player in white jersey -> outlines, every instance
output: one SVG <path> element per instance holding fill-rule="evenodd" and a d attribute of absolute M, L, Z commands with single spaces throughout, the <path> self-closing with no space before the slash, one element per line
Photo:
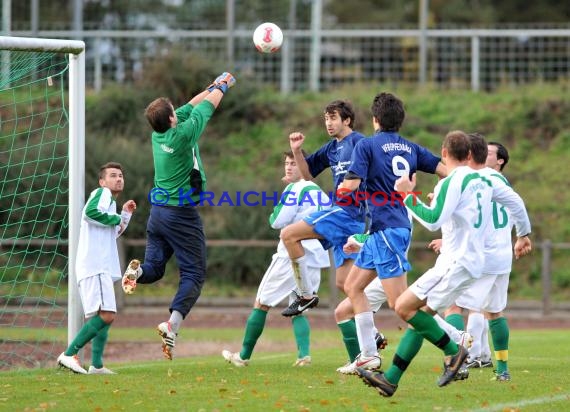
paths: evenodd
<path fill-rule="evenodd" d="M 77 373 L 88 374 L 111 374 L 115 373 L 103 366 L 103 354 L 111 324 L 115 318 L 116 306 L 113 282 L 121 279 L 122 275 L 119 260 L 116 238 L 124 232 L 136 207 L 134 200 L 127 201 L 123 206 L 121 215 L 116 214 L 116 198 L 123 191 L 124 185 L 122 168 L 120 164 L 111 162 L 101 166 L 99 174 L 99 188 L 92 191 L 83 210 L 81 223 L 75 270 L 83 308 L 87 321 L 66 350 L 58 358 L 58 364 Z M 92 340 L 92 364 L 87 372 L 80 364 L 77 352 Z"/>
<path fill-rule="evenodd" d="M 469 355 L 466 361 L 467 367 L 483 367 L 491 363 L 488 337 L 485 331 L 486 322 L 482 312 L 485 311 L 490 322 L 491 333 L 496 351 L 496 356 L 498 363 L 496 378 L 499 381 L 510 381 L 510 376 L 507 366 L 508 356 L 508 341 L 509 331 L 506 319 L 502 313 L 506 306 L 509 277 L 512 266 L 512 240 L 511 235 L 513 224 L 516 224 L 517 242 L 515 246 L 515 255 L 519 257 L 521 248 L 532 248 L 529 236 L 531 229 L 530 221 L 523 205 L 522 199 L 518 200 L 520 206 L 513 209 L 503 197 L 492 203 L 493 220 L 485 237 L 485 262 L 482 275 L 456 302 L 457 307 L 469 310 L 467 331 L 473 338 L 473 344 L 469 350 Z M 501 146 L 502 163 L 498 164 L 497 153 L 499 145 L 488 145 L 483 137 L 477 134 L 470 134 L 472 167 L 491 180 L 494 188 L 500 188 L 507 192 L 512 191 L 507 180 L 499 173 L 501 164 L 503 168 L 509 153 Z M 490 155 L 490 162 L 496 168 L 484 167 Z"/>
<path fill-rule="evenodd" d="M 222 355 L 225 360 L 238 367 L 247 366 L 258 339 L 263 331 L 268 311 L 289 296 L 289 304 L 296 300 L 299 293 L 295 280 L 290 258 L 281 239 L 276 252 L 273 256 L 272 261 L 260 283 L 253 309 L 246 323 L 241 352 L 232 352 L 228 350 L 223 350 Z M 269 219 L 271 226 L 275 229 L 282 229 L 288 225 L 301 220 L 309 214 L 330 206 L 330 201 L 327 195 L 314 182 L 302 180 L 292 152 L 284 153 L 285 181 L 289 182 L 282 195 L 279 203 L 274 209 Z M 318 239 L 308 239 L 301 242 L 306 257 L 307 265 L 306 280 L 308 289 L 316 293 L 320 285 L 321 269 L 331 266 L 328 253 L 324 250 Z M 298 351 L 297 358 L 293 366 L 306 366 L 312 363 L 309 350 L 310 328 L 309 323 L 305 315 L 301 313 L 291 318 Z"/>
<path fill-rule="evenodd" d="M 448 250 L 450 258 L 444 257 L 437 260 L 435 266 L 423 275 L 406 290 L 397 300 L 395 309 L 398 315 L 414 328 L 407 329 L 397 349 L 391 367 L 384 373 L 374 373 L 358 367 L 356 372 L 369 385 L 373 387 L 383 396 L 392 396 L 395 392 L 402 375 L 418 352 L 425 338 L 444 352 L 444 371 L 438 382 L 439 387 L 451 383 L 468 354 L 464 347 L 456 344 L 438 325 L 433 316 L 435 312 L 446 308 L 481 275 L 481 262 L 484 257 L 484 239 L 481 234 L 489 223 L 492 194 L 491 183 L 466 165 L 470 148 L 469 139 L 464 132 L 455 131 L 447 134 L 442 145 L 442 158 L 448 169 L 448 176 L 438 182 L 434 191 L 434 199 L 429 207 L 411 195 L 406 196 L 404 203 L 415 219 L 430 230 L 437 230 L 445 224 L 454 229 L 443 231 L 443 243 Z M 409 194 L 415 187 L 415 174 L 410 182 L 409 176 L 402 176 L 396 183 L 396 190 Z"/>

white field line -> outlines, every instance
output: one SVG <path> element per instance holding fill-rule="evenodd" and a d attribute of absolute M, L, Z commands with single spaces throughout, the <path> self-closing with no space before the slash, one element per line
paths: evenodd
<path fill-rule="evenodd" d="M 560 395 L 526 399 L 518 401 L 501 403 L 502 404 L 489 405 L 489 407 L 471 410 L 471 412 L 488 412 L 508 410 L 516 410 L 519 408 L 532 405 L 538 405 L 549 404 L 564 401 L 570 401 L 570 393 L 560 394 Z"/>

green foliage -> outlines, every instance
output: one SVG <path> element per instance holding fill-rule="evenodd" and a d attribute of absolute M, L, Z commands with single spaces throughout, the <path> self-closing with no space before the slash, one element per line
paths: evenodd
<path fill-rule="evenodd" d="M 568 84 L 549 86 L 538 85 L 490 94 L 413 88 L 404 85 L 393 91 L 405 101 L 407 115 L 401 134 L 438 153 L 444 134 L 453 129 L 482 132 L 489 140 L 500 141 L 508 147 L 512 158 L 504 172 L 515 188 L 525 198 L 533 224 L 533 237 L 535 241 L 548 238 L 555 242 L 562 242 L 568 238 L 570 227 L 563 218 L 570 210 L 570 193 L 559 189 L 565 187 L 564 171 L 570 150 L 570 119 L 564 115 L 570 107 Z M 237 191 L 282 191 L 282 152 L 288 149 L 288 133 L 297 130 L 303 131 L 307 137 L 306 148 L 311 153 L 328 140 L 323 128 L 322 108 L 330 101 L 339 98 L 352 100 L 357 112 L 357 129 L 371 135 L 370 105 L 373 95 L 368 86 L 353 86 L 322 94 L 306 93 L 282 95 L 270 89 L 260 89 L 252 78 L 238 76 L 238 84 L 224 100 L 205 131 L 200 146 L 208 177 L 208 189 L 218 198 L 226 191 L 235 199 Z M 125 166 L 127 183 L 122 200 L 134 198 L 139 206 L 126 237 L 142 237 L 149 208 L 145 197 L 152 186 L 153 172 L 149 140 L 150 131 L 141 115 L 149 95 L 143 100 L 141 90 L 112 89 L 90 97 L 89 107 L 107 108 L 125 105 L 131 117 L 126 116 L 119 122 L 108 121 L 115 109 L 104 115 L 107 120 L 90 119 L 88 125 L 88 189 L 92 190 L 99 164 L 109 160 L 121 161 Z M 273 205 L 251 207 L 224 206 L 205 206 L 200 209 L 209 239 L 276 239 L 278 233 L 268 227 L 267 220 Z M 255 286 L 268 265 L 272 251 L 261 248 L 210 248 L 208 273 L 212 279 Z M 157 75 L 148 74 L 146 90 L 182 93 L 200 89 L 207 80 L 196 81 L 200 64 L 191 64 L 183 72 L 186 78 L 162 79 Z M 516 267 L 517 280 L 512 281 L 513 293 L 529 291 L 537 298 L 536 286 L 540 284 L 540 254 L 536 253 Z M 412 260 L 415 269 L 409 276 L 413 279 L 431 265 L 434 256 L 413 251 Z M 420 175 L 418 190 L 425 194 L 431 191 L 436 181 L 435 177 Z M 426 243 L 436 235 L 416 226 L 414 240 Z M 330 174 L 324 173 L 316 180 L 326 190 L 332 190 Z M 553 268 L 557 277 L 565 278 L 563 258 L 559 258 Z M 378 84 L 376 90 L 391 90 Z M 88 116 L 96 116 L 97 110 L 90 111 Z M 124 103 L 113 106 L 113 99 Z"/>

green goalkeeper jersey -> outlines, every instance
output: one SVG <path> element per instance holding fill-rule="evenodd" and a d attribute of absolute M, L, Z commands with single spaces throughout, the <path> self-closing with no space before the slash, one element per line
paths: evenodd
<path fill-rule="evenodd" d="M 206 190 L 206 177 L 199 152 L 198 141 L 215 109 L 209 101 L 205 100 L 194 107 L 188 103 L 175 110 L 178 120 L 177 125 L 163 133 L 152 132 L 152 145 L 155 173 L 154 182 L 155 188 L 160 188 L 165 198 L 162 205 L 177 206 L 186 206 L 190 204 L 194 205 L 199 202 L 200 193 Z"/>

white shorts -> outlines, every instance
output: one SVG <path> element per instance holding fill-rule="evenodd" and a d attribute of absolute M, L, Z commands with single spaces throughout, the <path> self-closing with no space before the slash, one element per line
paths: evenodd
<path fill-rule="evenodd" d="M 467 270 L 453 261 L 450 265 L 446 264 L 436 265 L 415 281 L 409 288 L 420 300 L 427 299 L 427 306 L 435 311 L 442 311 L 455 303 L 456 299 L 473 284 L 475 280 Z"/>
<path fill-rule="evenodd" d="M 466 291 L 456 300 L 456 304 L 460 307 L 474 311 L 486 311 L 492 313 L 497 313 L 501 312 L 506 308 L 509 279 L 509 273 L 498 275 L 484 275 L 476 280 L 467 291 Z"/>
<path fill-rule="evenodd" d="M 258 289 L 256 298 L 262 305 L 274 307 L 287 297 L 289 297 L 289 305 L 295 300 L 296 296 L 293 292 L 297 288 L 292 267 L 291 260 L 274 254 L 270 265 L 266 271 L 262 279 Z M 319 290 L 321 275 L 321 268 L 308 267 L 308 281 L 315 293 Z"/>
<path fill-rule="evenodd" d="M 86 319 L 95 315 L 101 310 L 116 313 L 116 303 L 113 282 L 111 275 L 107 274 L 99 274 L 94 276 L 88 277 L 79 281 L 78 286 L 81 299 Z"/>
<path fill-rule="evenodd" d="M 381 282 L 380 278 L 376 277 L 365 289 L 364 292 L 369 302 L 372 311 L 376 313 L 387 300 L 386 295 Z"/>

